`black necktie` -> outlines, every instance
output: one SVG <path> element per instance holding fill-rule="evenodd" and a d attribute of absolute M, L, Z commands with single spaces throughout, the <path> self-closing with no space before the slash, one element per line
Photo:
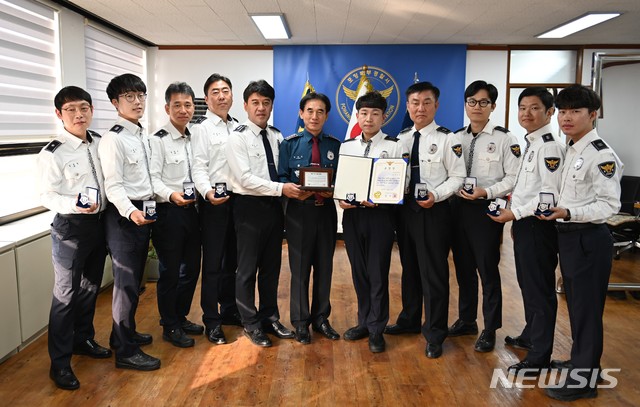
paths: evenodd
<path fill-rule="evenodd" d="M 408 199 L 410 207 L 417 212 L 420 208 L 415 199 L 415 190 L 416 184 L 420 183 L 420 175 L 419 152 L 419 146 L 420 132 L 417 131 L 413 133 L 414 137 L 411 153 L 410 162 L 411 170 L 409 188 L 409 199 Z"/>
<path fill-rule="evenodd" d="M 273 152 L 267 136 L 267 131 L 263 129 L 260 132 L 262 139 L 264 145 L 268 168 L 271 181 L 277 182 L 278 178 L 274 160 Z"/>

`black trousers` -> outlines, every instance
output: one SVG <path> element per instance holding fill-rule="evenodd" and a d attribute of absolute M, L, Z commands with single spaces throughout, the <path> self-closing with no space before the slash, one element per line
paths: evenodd
<path fill-rule="evenodd" d="M 470 201 L 456 197 L 451 201 L 455 230 L 452 248 L 457 280 L 459 288 L 459 318 L 466 322 L 473 322 L 477 319 L 478 297 L 478 273 L 481 279 L 483 296 L 482 307 L 484 322 L 484 330 L 498 330 L 502 325 L 502 299 L 500 275 L 498 266 L 500 259 L 500 241 L 502 236 L 504 225 L 491 220 L 487 214 L 488 201 L 484 200 Z"/>
<path fill-rule="evenodd" d="M 356 208 L 345 210 L 343 217 L 343 234 L 348 257 L 351 265 L 353 281 L 358 303 L 358 325 L 365 327 L 372 333 L 382 333 L 389 319 L 389 300 L 388 281 L 392 247 L 394 239 L 395 221 L 395 209 L 388 207 L 378 207 L 376 208 Z"/>
<path fill-rule="evenodd" d="M 54 282 L 52 303 L 49 318 L 48 347 L 52 368 L 57 369 L 69 367 L 72 355 L 73 346 L 94 337 L 95 332 L 93 324 L 97 295 L 102 279 L 106 254 L 106 246 L 102 216 L 101 215 L 56 215 L 51 226 L 52 248 L 52 259 L 54 271 Z"/>
<path fill-rule="evenodd" d="M 236 238 L 233 219 L 233 207 L 235 196 L 231 196 L 228 201 L 220 205 L 213 205 L 201 197 L 199 202 L 203 260 L 202 269 L 201 305 L 203 312 L 203 321 L 206 327 L 212 329 L 221 324 L 223 316 L 232 316 L 237 310 L 235 290 L 237 262 L 236 245 Z M 220 303 L 220 311 L 217 307 Z"/>
<path fill-rule="evenodd" d="M 161 264 L 159 278 L 157 284 L 157 301 L 162 325 L 167 331 L 179 328 L 189 312 L 200 271 L 201 249 L 198 213 L 195 206 L 182 207 L 169 203 L 159 203 L 156 209 L 158 216 L 157 221 L 152 224 L 152 240 Z"/>
<path fill-rule="evenodd" d="M 277 301 L 277 294 L 281 263 L 282 244 L 284 223 L 284 215 L 280 199 L 275 197 L 263 197 L 244 195 L 236 195 L 233 209 L 237 240 L 238 258 L 238 269 L 236 279 L 236 296 L 238 309 L 245 329 L 254 330 L 262 327 L 264 323 L 276 321 L 280 319 Z M 255 304 L 255 296 L 256 278 L 259 292 L 259 308 Z"/>
<path fill-rule="evenodd" d="M 425 321 L 422 327 L 423 335 L 429 343 L 441 344 L 447 336 L 448 330 L 449 275 L 448 256 L 451 244 L 452 230 L 451 212 L 449 201 L 435 203 L 429 210 L 422 208 L 417 212 L 408 205 L 402 205 L 398 210 L 398 231 L 397 235 L 402 267 L 402 300 L 403 308 L 397 320 L 398 324 L 408 327 L 417 327 L 421 325 L 422 305 L 424 301 Z"/>
<path fill-rule="evenodd" d="M 148 253 L 151 229 L 150 225 L 137 226 L 134 222 L 121 216 L 114 205 L 110 203 L 105 212 L 105 228 L 107 244 L 112 258 L 114 281 L 112 306 L 113 324 L 111 338 L 117 357 L 130 357 L 140 349 L 133 339 L 136 328 L 135 315 L 139 299 L 139 289 Z"/>
<path fill-rule="evenodd" d="M 603 350 L 603 315 L 609 278 L 611 274 L 613 242 L 611 235 L 606 225 L 595 225 L 591 228 L 565 232 L 559 231 L 558 236 L 560 262 L 570 321 L 573 342 L 571 352 L 571 362 L 577 368 L 599 368 L 600 360 Z"/>
<path fill-rule="evenodd" d="M 558 242 L 557 233 L 554 222 L 543 221 L 531 216 L 513 222 L 512 226 L 514 245 L 514 253 L 517 279 L 522 293 L 525 313 L 526 325 L 522 336 L 533 344 L 533 349 L 528 352 L 526 359 L 535 364 L 549 364 L 553 348 L 555 323 L 557 310 L 557 299 L 555 291 L 555 271 L 558 261 Z"/>
<path fill-rule="evenodd" d="M 290 311 L 291 321 L 294 326 L 307 326 L 311 324 L 319 325 L 329 317 L 331 310 L 330 297 L 331 283 L 333 268 L 333 255 L 335 250 L 337 226 L 337 215 L 335 206 L 332 200 L 326 199 L 322 206 L 315 206 L 315 199 L 303 201 L 289 199 L 286 214 L 286 225 L 291 281 Z M 313 282 L 312 303 L 311 308 L 309 302 L 309 285 L 312 266 L 313 268 Z"/>

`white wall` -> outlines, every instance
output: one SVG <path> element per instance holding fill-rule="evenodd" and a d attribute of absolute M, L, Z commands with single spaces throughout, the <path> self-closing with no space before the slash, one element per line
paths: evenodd
<path fill-rule="evenodd" d="M 204 97 L 203 86 L 206 80 L 211 74 L 216 73 L 226 76 L 232 81 L 234 101 L 230 114 L 241 122 L 247 118 L 243 106 L 242 92 L 251 80 L 263 79 L 273 85 L 273 51 L 269 50 L 152 50 L 149 54 L 149 81 L 154 91 L 148 103 L 148 109 L 150 121 L 150 129 L 154 130 L 164 124 L 168 118 L 164 110 L 164 92 L 169 84 L 176 81 L 185 81 L 194 89 L 197 98 Z"/>
<path fill-rule="evenodd" d="M 490 119 L 497 124 L 503 126 L 506 121 L 506 99 L 507 73 L 508 51 L 494 51 L 468 50 L 467 57 L 465 87 L 476 80 L 483 80 L 496 86 L 498 94 L 495 111 L 491 114 Z M 464 121 L 465 125 L 469 125 L 469 120 L 465 114 Z M 463 95 L 460 95 L 461 104 L 463 102 Z"/>

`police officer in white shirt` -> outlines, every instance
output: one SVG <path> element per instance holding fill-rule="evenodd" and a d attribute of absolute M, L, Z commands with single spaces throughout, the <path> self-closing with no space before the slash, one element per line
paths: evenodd
<path fill-rule="evenodd" d="M 368 202 L 367 197 L 355 197 L 361 203 L 358 207 L 343 200 L 339 200 L 340 207 L 345 210 L 343 216 L 343 225 L 344 239 L 351 267 L 353 280 L 358 303 L 357 325 L 348 329 L 344 334 L 344 339 L 353 341 L 369 337 L 369 350 L 374 353 L 383 352 L 386 346 L 384 339 L 383 332 L 389 318 L 389 303 L 388 280 L 395 226 L 395 205 L 379 205 Z M 385 135 L 381 130 L 387 105 L 385 98 L 377 90 L 365 94 L 356 101 L 357 117 L 362 134 L 343 143 L 339 154 L 375 158 L 394 158 L 409 157 L 408 150 L 397 138 Z"/>
<path fill-rule="evenodd" d="M 495 109 L 498 92 L 494 85 L 479 80 L 472 83 L 465 90 L 465 111 L 470 121 L 470 125 L 457 131 L 457 135 L 462 136 L 462 145 L 468 177 L 475 177 L 478 183 L 471 194 L 461 189 L 458 197 L 453 200 L 453 215 L 455 226 L 453 253 L 459 290 L 459 319 L 449 328 L 449 336 L 477 334 L 478 273 L 482 281 L 484 329 L 475 344 L 475 350 L 481 352 L 490 352 L 495 347 L 495 331 L 502 326 L 502 298 L 500 276 L 498 266 L 500 259 L 500 243 L 504 225 L 492 221 L 486 214 L 490 200 L 505 197 L 513 188 L 521 154 L 516 138 L 506 129 L 492 123 L 489 119 L 491 112 Z"/>
<path fill-rule="evenodd" d="M 558 197 L 564 158 L 564 145 L 556 140 L 549 123 L 554 113 L 553 96 L 545 87 L 528 87 L 518 97 L 518 117 L 520 125 L 528 131 L 525 136 L 526 146 L 514 187 L 510 209 L 500 209 L 500 215 L 490 217 L 497 222 L 503 223 L 513 220 L 512 229 L 516 274 L 522 292 L 526 325 L 519 336 L 506 336 L 505 343 L 511 346 L 528 350 L 527 357 L 509 368 L 514 374 L 521 370 L 528 369 L 527 374 L 537 374 L 540 370 L 549 366 L 552 351 L 557 307 L 557 300 L 555 290 L 555 271 L 558 262 L 557 233 L 553 223 L 540 220 L 534 214 L 546 208 L 538 208 L 541 202 L 540 193 L 547 194 L 553 204 Z"/>
<path fill-rule="evenodd" d="M 605 221 L 620 210 L 620 179 L 622 175 L 623 165 L 616 154 L 599 136 L 593 126 L 601 106 L 600 98 L 593 90 L 581 85 L 570 85 L 557 95 L 555 103 L 558 110 L 558 122 L 562 131 L 570 139 L 566 155 L 557 207 L 550 209 L 553 213 L 549 216 L 541 215 L 541 219 L 555 221 L 558 232 L 559 256 L 573 340 L 570 359 L 566 361 L 551 361 L 551 367 L 573 369 L 587 380 L 581 380 L 570 373 L 563 386 L 545 389 L 548 396 L 563 401 L 570 401 L 582 398 L 592 398 L 597 396 L 596 382 L 603 350 L 603 315 L 608 284 L 612 263 L 613 241 Z"/>
<path fill-rule="evenodd" d="M 236 297 L 244 328 L 244 334 L 257 346 L 268 347 L 272 344 L 265 331 L 284 339 L 292 339 L 295 334 L 281 324 L 277 301 L 277 291 L 281 262 L 284 216 L 280 197 L 284 195 L 290 198 L 296 198 L 302 194 L 298 184 L 278 182 L 277 172 L 279 143 L 283 140 L 282 134 L 274 127 L 268 125 L 276 92 L 265 80 L 252 81 L 243 92 L 244 106 L 249 119 L 233 131 L 227 143 L 226 154 L 230 170 L 229 178 L 232 189 L 236 195 L 233 211 L 237 237 L 238 259 L 238 268 L 236 280 Z M 259 307 L 255 307 L 255 294 L 256 276 L 258 272 Z"/>
<path fill-rule="evenodd" d="M 434 120 L 439 104 L 440 90 L 428 81 L 412 84 L 407 90 L 407 109 L 414 125 L 401 132 L 398 137 L 410 152 L 410 182 L 404 203 L 398 210 L 398 223 L 397 234 L 402 266 L 402 309 L 395 324 L 386 327 L 385 333 L 392 334 L 421 332 L 423 299 L 426 318 L 422 330 L 428 344 L 424 352 L 428 358 L 438 358 L 442 353 L 442 344 L 447 335 L 448 329 L 449 275 L 448 258 L 451 244 L 452 222 L 448 198 L 461 188 L 466 172 L 460 139 L 445 128 L 438 126 Z M 422 200 L 416 197 L 416 186 L 426 189 L 427 193 Z"/>
<path fill-rule="evenodd" d="M 169 116 L 169 122 L 150 137 L 151 152 L 150 168 L 153 187 L 156 194 L 158 219 L 152 226 L 152 240 L 161 264 L 157 288 L 158 307 L 163 328 L 163 339 L 178 347 L 191 347 L 196 342 L 185 334 L 202 334 L 203 327 L 187 320 L 200 269 L 200 235 L 198 216 L 195 204 L 196 194 L 192 173 L 193 156 L 188 125 L 193 116 L 195 109 L 194 100 L 195 96 L 191 87 L 183 82 L 176 82 L 169 85 L 165 92 L 165 110 Z"/>
<path fill-rule="evenodd" d="M 75 390 L 80 384 L 70 365 L 72 353 L 98 358 L 108 358 L 113 354 L 110 350 L 99 345 L 94 339 L 95 332 L 93 322 L 96 301 L 102 278 L 106 254 L 106 246 L 102 215 L 106 205 L 103 177 L 98 154 L 99 135 L 87 129 L 91 124 L 93 111 L 92 100 L 88 92 L 78 87 L 69 86 L 60 90 L 54 99 L 56 115 L 63 123 L 65 129 L 38 154 L 37 161 L 40 196 L 42 205 L 57 213 L 53 221 L 51 231 L 54 274 L 53 296 L 49 319 L 48 345 L 51 362 L 50 377 L 60 389 Z"/>
<path fill-rule="evenodd" d="M 105 181 L 106 195 L 110 202 L 105 213 L 105 227 L 107 243 L 113 262 L 114 285 L 112 310 L 113 318 L 113 327 L 110 343 L 116 352 L 116 367 L 147 371 L 158 369 L 160 365 L 160 360 L 143 352 L 139 346 L 152 343 L 152 336 L 136 332 L 135 313 L 139 298 L 139 288 L 148 252 L 152 220 L 146 219 L 143 210 L 143 201 L 155 199 L 150 173 L 149 162 L 150 151 L 148 137 L 139 120 L 144 116 L 146 97 L 146 86 L 140 78 L 132 74 L 123 74 L 112 79 L 107 88 L 107 94 L 119 117 L 116 123 L 103 137 L 99 149 Z"/>
<path fill-rule="evenodd" d="M 199 208 L 203 256 L 201 302 L 207 339 L 215 344 L 225 344 L 226 340 L 221 324 L 241 325 L 235 297 L 235 281 L 237 265 L 237 257 L 236 240 L 232 209 L 234 199 L 228 178 L 229 171 L 225 151 L 228 139 L 231 133 L 238 125 L 238 121 L 229 115 L 233 100 L 232 85 L 230 79 L 214 72 L 206 81 L 204 85 L 205 100 L 208 108 L 204 116 L 199 117 L 191 127 L 192 149 L 194 154 L 193 177 L 199 192 Z M 223 193 L 216 197 L 216 184 Z"/>

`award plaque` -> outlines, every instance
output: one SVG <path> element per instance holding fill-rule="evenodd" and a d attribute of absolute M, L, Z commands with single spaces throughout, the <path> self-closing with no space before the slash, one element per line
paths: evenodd
<path fill-rule="evenodd" d="M 222 198 L 228 196 L 227 191 L 227 186 L 225 182 L 218 182 L 220 183 L 215 183 L 214 190 L 214 198 Z"/>
<path fill-rule="evenodd" d="M 157 218 L 156 206 L 156 202 L 152 200 L 148 200 L 150 201 L 144 201 L 143 204 L 143 210 L 145 219 L 150 220 L 156 220 Z"/>
<path fill-rule="evenodd" d="M 466 177 L 464 180 L 463 186 L 462 188 L 465 192 L 469 194 L 473 194 L 474 189 L 477 185 L 477 178 L 475 177 Z"/>
<path fill-rule="evenodd" d="M 417 183 L 415 186 L 414 196 L 417 202 L 418 201 L 424 201 L 429 199 L 428 192 L 427 184 L 425 183 Z"/>
<path fill-rule="evenodd" d="M 307 191 L 332 191 L 333 169 L 329 168 L 313 167 L 304 167 L 299 169 L 299 178 L 301 187 L 300 189 Z"/>
<path fill-rule="evenodd" d="M 490 203 L 486 212 L 493 216 L 497 216 L 500 215 L 500 208 L 506 208 L 507 204 L 506 200 L 502 198 L 496 198 L 495 200 Z"/>
<path fill-rule="evenodd" d="M 195 183 L 191 182 L 183 182 L 183 199 L 188 200 L 193 200 L 196 198 L 195 187 Z"/>
<path fill-rule="evenodd" d="M 553 193 L 540 192 L 539 195 L 539 202 L 537 208 L 534 212 L 535 215 L 540 216 L 540 215 L 549 216 L 552 214 L 551 208 L 555 207 L 555 197 Z"/>

